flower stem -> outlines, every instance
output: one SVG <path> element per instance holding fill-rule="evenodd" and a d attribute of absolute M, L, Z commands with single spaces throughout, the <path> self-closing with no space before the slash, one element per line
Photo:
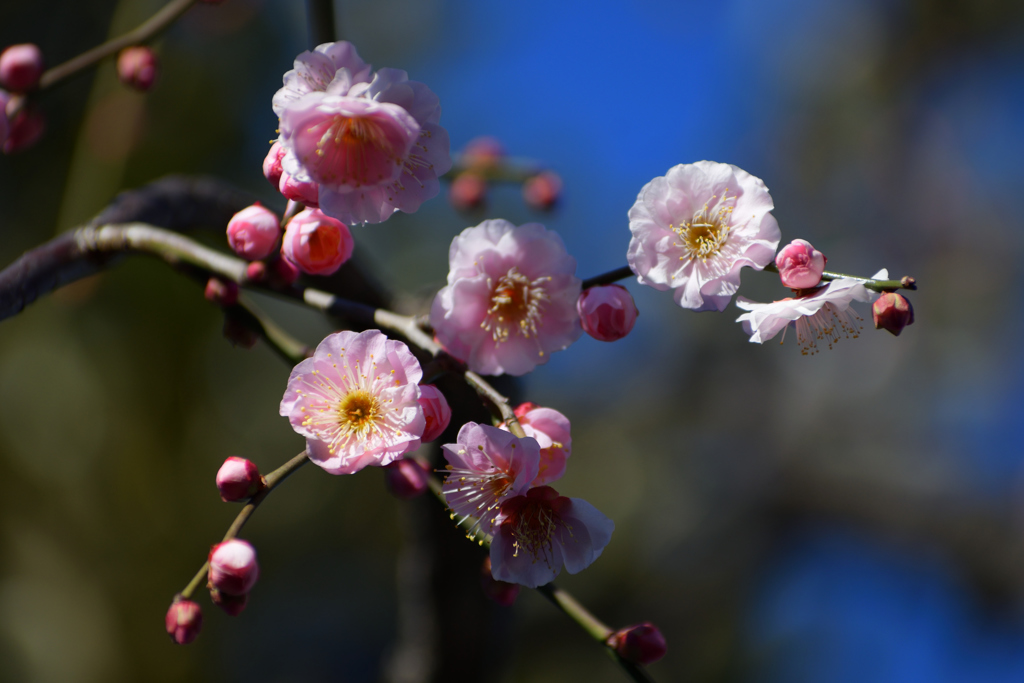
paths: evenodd
<path fill-rule="evenodd" d="M 119 37 L 110 40 L 44 72 L 40 78 L 39 89 L 45 89 L 125 48 L 144 43 L 166 29 L 190 7 L 194 4 L 197 0 L 172 0 L 145 22 L 133 30 Z"/>
<path fill-rule="evenodd" d="M 222 541 L 226 541 L 236 537 L 257 508 L 269 494 L 275 488 L 289 476 L 305 464 L 308 460 L 307 454 L 305 450 L 280 467 L 265 476 L 266 488 L 255 494 L 239 513 L 224 535 Z M 195 590 L 201 585 L 207 574 L 210 563 L 206 562 L 180 594 L 181 598 L 186 599 L 190 598 Z"/>
<path fill-rule="evenodd" d="M 879 280 L 871 278 L 826 271 L 822 273 L 822 281 L 830 281 L 845 278 L 850 278 L 860 281 L 868 289 L 880 292 L 892 292 L 900 289 L 917 290 L 916 279 L 912 277 L 906 276 L 899 280 Z M 769 272 L 778 273 L 778 267 L 773 263 L 769 263 L 764 267 L 764 271 Z"/>
<path fill-rule="evenodd" d="M 614 270 L 589 278 L 583 281 L 582 285 L 582 289 L 586 289 L 591 287 L 610 284 L 635 275 L 629 266 L 624 266 Z"/>

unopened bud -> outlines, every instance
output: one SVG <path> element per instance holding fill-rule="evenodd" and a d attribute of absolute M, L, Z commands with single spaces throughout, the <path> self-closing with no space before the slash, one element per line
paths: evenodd
<path fill-rule="evenodd" d="M 238 255 L 248 260 L 262 259 L 273 253 L 281 232 L 279 220 L 275 213 L 264 207 L 257 202 L 233 215 L 227 226 L 226 232 L 229 245 Z"/>
<path fill-rule="evenodd" d="M 525 203 L 531 208 L 539 210 L 551 210 L 561 198 L 562 180 L 558 175 L 550 171 L 545 171 L 528 179 L 523 185 L 522 192 Z"/>
<path fill-rule="evenodd" d="M 510 606 L 516 601 L 520 588 L 518 584 L 506 582 L 494 579 L 491 570 L 491 562 L 490 557 L 486 557 L 482 565 L 480 579 L 482 588 L 485 595 L 490 599 L 504 606 Z"/>
<path fill-rule="evenodd" d="M 230 281 L 225 281 L 215 277 L 211 277 L 207 283 L 204 294 L 208 300 L 221 306 L 229 306 L 237 303 L 239 290 L 237 283 Z"/>
<path fill-rule="evenodd" d="M 286 258 L 280 255 L 268 263 L 268 267 L 271 281 L 276 284 L 287 286 L 292 284 L 300 277 L 300 271 L 296 265 Z"/>
<path fill-rule="evenodd" d="M 462 165 L 468 168 L 484 170 L 496 167 L 506 154 L 505 148 L 499 140 L 490 136 L 482 136 L 473 139 L 467 143 L 461 154 L 460 161 Z"/>
<path fill-rule="evenodd" d="M 309 208 L 317 208 L 318 204 L 319 186 L 313 182 L 300 182 L 294 179 L 287 173 L 282 172 L 279 182 L 279 190 L 287 199 L 302 203 Z"/>
<path fill-rule="evenodd" d="M 202 623 L 202 612 L 200 607 L 197 603 L 190 600 L 176 600 L 169 608 L 165 617 L 165 627 L 172 640 L 179 645 L 189 644 L 198 636 Z"/>
<path fill-rule="evenodd" d="M 470 171 L 458 174 L 452 182 L 449 188 L 449 201 L 456 210 L 463 211 L 468 211 L 482 207 L 486 201 L 487 184 L 485 180 L 475 172 Z"/>
<path fill-rule="evenodd" d="M 155 83 L 158 76 L 159 69 L 158 58 L 151 48 L 142 45 L 126 48 L 119 53 L 117 61 L 117 71 L 118 77 L 122 84 L 139 91 L 145 92 L 151 89 Z"/>
<path fill-rule="evenodd" d="M 292 218 L 287 224 L 281 251 L 284 256 L 304 272 L 315 275 L 329 275 L 334 273 L 351 257 L 354 247 L 354 241 L 348 227 L 343 223 L 322 213 L 317 209 L 305 209 Z"/>
<path fill-rule="evenodd" d="M 218 471 L 216 477 L 216 485 L 224 502 L 238 502 L 247 500 L 266 487 L 266 483 L 255 464 L 246 459 L 230 455 L 224 462 Z"/>
<path fill-rule="evenodd" d="M 385 475 L 385 483 L 388 489 L 394 496 L 403 500 L 410 500 L 419 496 L 428 491 L 429 472 L 414 458 L 401 458 L 384 467 Z"/>
<path fill-rule="evenodd" d="M 9 122 L 8 134 L 3 146 L 3 152 L 9 154 L 26 149 L 34 145 L 42 136 L 46 127 L 46 122 L 42 112 L 30 104 L 21 108 Z"/>
<path fill-rule="evenodd" d="M 252 545 L 241 539 L 230 539 L 214 546 L 210 553 L 208 579 L 210 587 L 228 595 L 241 596 L 249 592 L 257 580 L 259 575 L 256 553 Z"/>
<path fill-rule="evenodd" d="M 590 287 L 582 292 L 577 302 L 577 308 L 583 329 L 587 334 L 600 341 L 610 342 L 618 340 L 628 335 L 632 329 L 639 313 L 629 292 L 622 285 L 612 284 L 610 285 Z"/>
<path fill-rule="evenodd" d="M 230 616 L 237 616 L 244 610 L 247 605 L 249 597 L 248 594 L 238 595 L 232 595 L 211 587 L 210 594 L 212 602 L 219 607 Z"/>
<path fill-rule="evenodd" d="M 249 349 L 254 348 L 260 337 L 259 332 L 253 328 L 245 313 L 233 308 L 224 308 L 224 321 L 222 332 L 225 338 L 234 346 Z"/>
<path fill-rule="evenodd" d="M 33 89 L 37 86 L 44 69 L 43 55 L 37 45 L 28 43 L 9 46 L 0 54 L 0 85 L 9 90 L 16 92 L 25 92 Z"/>
<path fill-rule="evenodd" d="M 885 329 L 897 337 L 904 328 L 914 322 L 913 308 L 908 300 L 899 294 L 892 292 L 886 292 L 881 294 L 872 306 L 872 313 L 875 329 Z"/>
<path fill-rule="evenodd" d="M 665 640 L 658 628 L 649 622 L 645 622 L 640 624 L 623 628 L 608 638 L 608 645 L 614 649 L 622 659 L 636 664 L 645 665 L 661 659 L 666 653 L 667 649 Z"/>
<path fill-rule="evenodd" d="M 438 439 L 448 426 L 452 415 L 451 410 L 442 392 L 433 385 L 420 385 L 421 394 L 419 403 L 423 410 L 426 423 L 421 440 L 424 444 Z"/>
<path fill-rule="evenodd" d="M 777 253 L 775 261 L 783 285 L 793 289 L 809 289 L 817 286 L 820 282 L 827 259 L 807 241 L 800 239 L 796 239 Z"/>
<path fill-rule="evenodd" d="M 246 265 L 246 280 L 253 282 L 262 282 L 267 276 L 267 265 L 262 261 L 254 261 Z"/>
<path fill-rule="evenodd" d="M 513 410 L 514 413 L 517 418 L 522 418 L 528 413 L 533 410 L 542 407 L 537 404 L 533 402 L 523 402 Z"/>
<path fill-rule="evenodd" d="M 279 141 L 275 141 L 268 152 L 262 166 L 264 174 L 268 181 L 276 188 L 280 188 L 280 183 L 283 172 L 282 164 L 282 160 L 285 155 L 286 151 L 282 146 Z"/>

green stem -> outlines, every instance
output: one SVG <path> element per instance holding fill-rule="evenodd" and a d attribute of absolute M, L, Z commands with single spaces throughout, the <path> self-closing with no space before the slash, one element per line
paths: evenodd
<path fill-rule="evenodd" d="M 823 271 L 821 279 L 824 281 L 830 281 L 845 278 L 855 279 L 863 283 L 866 288 L 879 292 L 892 292 L 900 289 L 917 290 L 915 278 L 906 276 L 899 280 L 883 280 L 827 271 Z M 778 267 L 773 263 L 769 263 L 764 267 L 764 271 L 769 272 L 778 273 Z"/>

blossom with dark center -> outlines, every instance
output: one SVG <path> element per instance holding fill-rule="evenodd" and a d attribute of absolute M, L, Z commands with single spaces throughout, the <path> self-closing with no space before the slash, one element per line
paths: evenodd
<path fill-rule="evenodd" d="M 682 307 L 700 311 L 723 311 L 740 284 L 740 271 L 745 265 L 759 270 L 772 261 L 781 236 L 776 220 L 770 213 L 774 204 L 762 180 L 732 165 L 706 161 L 674 166 L 665 176 L 656 178 L 643 187 L 629 214 L 632 236 L 626 259 L 639 282 L 661 290 L 673 289 L 676 302 Z"/>
<path fill-rule="evenodd" d="M 493 524 L 503 501 L 526 492 L 537 475 L 541 450 L 536 440 L 528 437 L 521 439 L 506 431 L 486 425 L 469 422 L 460 429 L 456 443 L 443 445 L 447 474 L 441 490 L 452 513 L 461 517 L 460 523 L 468 518 L 476 520 L 468 531 L 472 537 L 478 529 L 490 535 L 494 532 Z"/>
<path fill-rule="evenodd" d="M 527 493 L 507 500 L 502 504 L 490 550 L 493 578 L 534 588 L 555 580 L 564 564 L 567 571 L 574 574 L 586 568 L 598 558 L 609 541 L 614 528 L 613 522 L 584 500 L 561 496 L 549 485 L 531 488 Z"/>
<path fill-rule="evenodd" d="M 550 353 L 566 348 L 582 334 L 576 303 L 582 282 L 575 277 L 576 261 L 567 252 L 559 235 L 535 223 L 516 226 L 506 220 L 494 219 L 465 230 L 453 240 L 449 254 L 450 268 L 447 285 L 436 296 L 431 309 L 430 320 L 438 340 L 451 355 L 466 362 L 471 369 L 480 373 L 522 375 L 548 360 Z"/>
<path fill-rule="evenodd" d="M 369 465 L 387 465 L 420 445 L 425 423 L 418 383 L 422 376 L 421 367 L 406 345 L 388 338 L 376 329 L 362 332 L 342 331 L 330 335 L 319 344 L 313 356 L 299 363 L 292 371 L 280 408 L 280 415 L 288 417 L 294 430 L 305 437 L 308 456 L 315 463 L 332 474 L 351 474 Z"/>

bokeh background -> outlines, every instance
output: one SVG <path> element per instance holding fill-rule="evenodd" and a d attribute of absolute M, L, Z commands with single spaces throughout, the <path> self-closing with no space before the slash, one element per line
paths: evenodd
<path fill-rule="evenodd" d="M 455 151 L 477 135 L 497 135 L 513 156 L 537 160 L 561 173 L 567 187 L 559 211 L 544 216 L 526 209 L 516 187 L 495 187 L 481 215 L 460 216 L 440 196 L 417 213 L 355 230 L 360 261 L 412 311 L 422 311 L 445 279 L 450 238 L 486 216 L 544 223 L 562 234 L 584 278 L 625 264 L 629 210 L 641 186 L 673 165 L 703 159 L 733 163 L 766 180 L 785 242 L 801 236 L 823 250 L 836 270 L 867 275 L 882 267 L 917 278 L 916 323 L 897 338 L 866 326 L 863 335 L 807 358 L 794 343 L 749 345 L 731 309 L 720 315 L 683 312 L 664 294 L 628 282 L 642 315 L 630 337 L 612 345 L 584 338 L 522 381 L 519 394 L 570 416 L 575 446 L 561 492 L 588 499 L 617 522 L 614 539 L 592 569 L 559 581 L 614 626 L 653 620 L 669 640 L 669 655 L 649 669 L 658 681 L 1009 681 L 1024 678 L 1024 368 L 1020 351 L 1024 194 L 1024 8 L 1018 0 L 856 0 L 598 1 L 338 0 L 337 29 L 373 65 L 403 68 L 439 94 Z M 395 658 L 409 629 L 395 588 L 416 523 L 410 507 L 385 493 L 379 470 L 338 478 L 307 467 L 272 496 L 245 531 L 258 548 L 264 573 L 243 616 L 229 619 L 205 600 L 205 630 L 193 646 L 176 648 L 163 633 L 162 614 L 237 511 L 218 499 L 212 477 L 225 455 L 244 455 L 268 471 L 303 448 L 277 409 L 289 368 L 264 347 L 233 349 L 221 335 L 221 316 L 196 286 L 157 261 L 137 257 L 41 300 L 0 327 L 0 682 L 434 680 L 429 657 L 400 674 Z M 295 55 L 308 47 L 304 3 L 231 0 L 194 8 L 157 43 L 164 71 L 155 90 L 144 96 L 118 86 L 110 62 L 39 97 L 50 124 L 46 137 L 30 151 L 0 158 L 0 264 L 97 214 L 117 193 L 174 173 L 215 175 L 282 209 L 259 169 L 276 126 L 269 102 Z M 525 591 L 512 609 L 494 608 L 486 621 L 488 681 L 625 681 L 597 647 L 534 592 Z M 0 45 L 35 41 L 53 65 L 139 23 L 161 5 L 151 0 L 63 1 L 0 6 Z M 283 303 L 261 299 L 261 305 L 308 344 L 331 331 L 330 321 Z M 784 294 L 774 275 L 747 272 L 741 292 L 760 301 Z"/>

